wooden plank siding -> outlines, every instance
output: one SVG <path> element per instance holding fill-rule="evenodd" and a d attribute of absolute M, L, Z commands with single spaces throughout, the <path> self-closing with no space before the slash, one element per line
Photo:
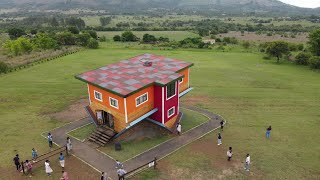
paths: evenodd
<path fill-rule="evenodd" d="M 184 91 L 189 88 L 189 74 L 190 68 L 186 68 L 188 69 L 184 69 L 183 71 L 179 72 L 179 74 L 184 75 L 183 82 L 181 83 L 179 83 L 179 93 L 183 91 Z"/>

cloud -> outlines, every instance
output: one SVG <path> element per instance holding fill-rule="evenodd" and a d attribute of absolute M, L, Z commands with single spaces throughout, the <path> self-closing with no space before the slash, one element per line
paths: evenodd
<path fill-rule="evenodd" d="M 301 7 L 315 8 L 320 7 L 320 0 L 279 0 L 285 3 Z"/>

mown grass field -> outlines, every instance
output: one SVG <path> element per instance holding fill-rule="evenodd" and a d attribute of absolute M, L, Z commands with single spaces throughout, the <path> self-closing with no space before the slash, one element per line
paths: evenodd
<path fill-rule="evenodd" d="M 259 179 L 320 179 L 320 173 L 320 147 L 317 140 L 320 135 L 319 129 L 320 121 L 320 89 L 319 72 L 313 71 L 307 68 L 286 63 L 280 65 L 262 59 L 262 55 L 257 53 L 232 52 L 218 52 L 210 50 L 147 50 L 131 49 L 115 46 L 110 46 L 106 43 L 101 49 L 84 51 L 16 72 L 0 76 L 0 133 L 0 169 L 5 169 L 13 166 L 12 161 L 13 156 L 18 153 L 23 157 L 30 157 L 31 148 L 35 147 L 41 152 L 46 152 L 48 148 L 47 142 L 40 134 L 65 123 L 64 121 L 50 119 L 49 113 L 60 111 L 77 100 L 87 97 L 87 89 L 85 84 L 75 79 L 73 75 L 144 53 L 152 53 L 193 62 L 195 66 L 190 70 L 191 84 L 195 89 L 183 98 L 182 102 L 196 105 L 222 115 L 229 121 L 223 134 L 223 144 L 218 150 L 214 149 L 216 142 L 216 132 L 212 133 L 200 140 L 191 144 L 160 162 L 170 163 L 167 169 L 163 168 L 159 174 L 168 177 L 176 177 L 172 174 L 181 174 L 180 178 L 200 177 L 202 179 L 210 179 L 215 178 L 224 170 L 215 161 L 224 158 L 228 146 L 232 146 L 234 150 L 234 161 L 241 161 L 246 153 L 250 153 L 252 160 L 251 174 L 248 175 L 239 170 L 225 177 L 229 179 L 244 179 L 248 178 Z M 265 128 L 270 124 L 273 128 L 270 141 L 266 141 L 264 136 Z"/>

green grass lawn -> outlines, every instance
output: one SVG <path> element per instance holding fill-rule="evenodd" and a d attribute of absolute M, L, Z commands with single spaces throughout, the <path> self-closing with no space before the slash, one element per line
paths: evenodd
<path fill-rule="evenodd" d="M 100 148 L 100 150 L 109 155 L 115 159 L 116 159 L 123 162 L 159 144 L 163 142 L 172 138 L 173 137 L 168 135 L 166 136 L 162 136 L 151 138 L 147 138 L 136 140 L 125 142 L 122 143 L 122 150 L 120 151 L 115 151 L 114 149 L 114 145 L 112 144 Z M 208 121 L 208 118 L 196 112 L 182 108 L 181 109 L 181 110 L 184 114 L 181 121 L 182 129 L 182 133 L 187 131 L 196 126 Z"/>
<path fill-rule="evenodd" d="M 89 137 L 91 133 L 95 130 L 95 125 L 91 123 L 92 124 L 89 124 L 77 129 L 70 132 L 68 134 L 76 138 L 77 138 L 82 141 Z"/>
<path fill-rule="evenodd" d="M 191 84 L 195 89 L 182 99 L 183 103 L 193 104 L 224 116 L 228 121 L 223 137 L 223 157 L 228 145 L 232 146 L 239 159 L 246 153 L 250 152 L 252 159 L 252 172 L 262 175 L 262 179 L 319 179 L 320 173 L 320 147 L 317 140 L 320 135 L 319 129 L 320 115 L 320 93 L 319 72 L 313 71 L 306 67 L 298 66 L 289 63 L 277 64 L 262 59 L 262 55 L 257 53 L 227 52 L 219 52 L 208 50 L 145 50 L 122 48 L 109 48 L 107 42 L 101 49 L 84 51 L 55 60 L 5 75 L 0 76 L 0 133 L 0 168 L 7 168 L 12 166 L 12 158 L 17 152 L 23 157 L 30 157 L 31 148 L 35 147 L 40 152 L 46 152 L 48 148 L 47 141 L 39 134 L 66 123 L 62 120 L 51 120 L 48 114 L 62 110 L 77 100 L 87 97 L 87 88 L 85 84 L 75 79 L 74 75 L 117 61 L 144 53 L 152 53 L 193 62 L 195 66 L 190 70 Z M 209 152 L 213 155 L 204 154 L 198 155 L 191 147 L 193 143 L 164 160 L 179 159 L 179 162 L 172 163 L 171 170 L 181 167 L 188 171 L 186 175 L 194 173 L 207 175 L 208 178 L 216 177 L 207 171 L 214 168 L 211 163 L 218 157 L 214 156 L 215 151 Z M 265 129 L 269 124 L 273 126 L 270 142 L 266 142 L 264 137 Z M 216 143 L 216 133 L 211 133 L 206 137 L 209 142 Z M 204 162 L 208 165 L 203 171 L 196 162 Z M 169 176 L 171 172 L 163 171 Z M 240 172 L 238 177 L 244 177 Z M 236 175 L 231 179 L 237 179 Z"/>

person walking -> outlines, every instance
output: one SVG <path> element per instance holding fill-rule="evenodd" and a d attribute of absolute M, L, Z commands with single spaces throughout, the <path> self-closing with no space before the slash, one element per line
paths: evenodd
<path fill-rule="evenodd" d="M 224 125 L 224 120 L 222 120 L 221 119 L 220 124 L 221 131 L 223 131 Z"/>
<path fill-rule="evenodd" d="M 120 169 L 124 167 L 123 166 L 121 162 L 117 160 L 116 161 L 116 169 Z"/>
<path fill-rule="evenodd" d="M 67 149 L 69 153 L 72 149 L 72 145 L 71 140 L 68 136 L 67 138 Z"/>
<path fill-rule="evenodd" d="M 61 176 L 60 180 L 68 180 L 68 173 L 64 171 L 62 171 L 62 178 Z"/>
<path fill-rule="evenodd" d="M 101 180 L 108 180 L 108 178 L 107 173 L 103 172 L 102 171 Z"/>
<path fill-rule="evenodd" d="M 270 138 L 270 134 L 272 129 L 270 125 L 266 130 L 266 138 L 269 139 Z"/>
<path fill-rule="evenodd" d="M 182 127 L 180 123 L 178 123 L 177 126 L 177 131 L 178 135 L 182 135 L 181 134 Z"/>
<path fill-rule="evenodd" d="M 222 140 L 221 133 L 218 133 L 218 144 L 216 145 L 221 145 L 222 144 Z"/>
<path fill-rule="evenodd" d="M 60 153 L 59 157 L 59 161 L 62 168 L 62 170 L 64 170 L 65 164 L 65 159 L 63 153 Z"/>
<path fill-rule="evenodd" d="M 20 161 L 19 154 L 15 154 L 17 155 L 13 158 L 14 163 L 16 167 L 16 170 L 19 171 L 20 171 L 21 166 Z"/>
<path fill-rule="evenodd" d="M 251 170 L 250 169 L 250 164 L 251 160 L 250 159 L 250 155 L 248 154 L 247 153 L 245 161 L 245 165 L 244 169 L 247 171 Z"/>
<path fill-rule="evenodd" d="M 33 176 L 32 169 L 32 163 L 28 160 L 26 160 L 25 165 L 27 169 L 27 172 L 30 178 L 31 177 Z"/>
<path fill-rule="evenodd" d="M 32 157 L 33 163 L 35 163 L 38 156 L 37 152 L 34 147 L 33 149 L 32 147 Z"/>
<path fill-rule="evenodd" d="M 118 169 L 117 171 L 119 179 L 119 180 L 123 180 L 126 178 L 124 176 L 127 172 L 122 168 Z"/>
<path fill-rule="evenodd" d="M 232 147 L 229 147 L 229 150 L 227 152 L 228 161 L 230 161 L 232 157 Z"/>
<path fill-rule="evenodd" d="M 49 131 L 48 135 L 47 139 L 48 137 L 48 141 L 50 149 L 50 151 L 53 145 L 53 137 L 51 133 Z"/>
<path fill-rule="evenodd" d="M 51 167 L 50 168 L 50 164 L 49 160 L 46 160 L 45 163 L 45 171 L 49 177 L 50 175 L 51 177 L 51 174 L 53 171 Z"/>

